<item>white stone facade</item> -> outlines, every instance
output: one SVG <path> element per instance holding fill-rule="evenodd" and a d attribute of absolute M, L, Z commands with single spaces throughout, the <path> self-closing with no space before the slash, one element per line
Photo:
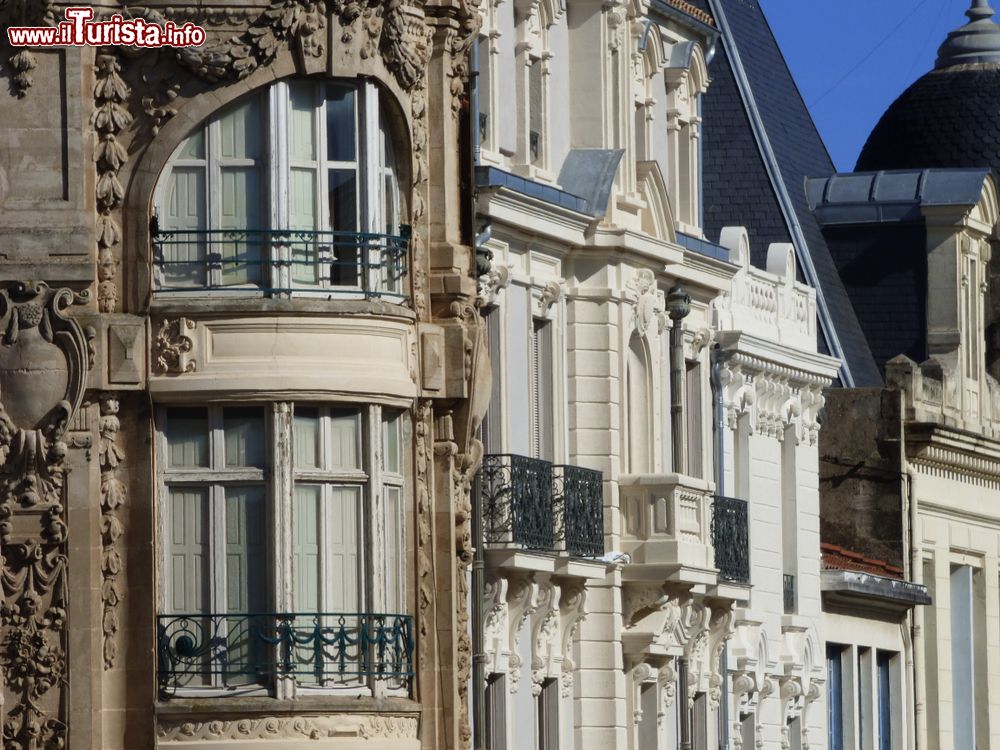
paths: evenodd
<path fill-rule="evenodd" d="M 838 361 L 816 353 L 816 293 L 798 281 L 791 246 L 771 246 L 766 269 L 751 268 L 746 231 L 727 228 L 717 244 L 704 242 L 698 205 L 698 96 L 709 84 L 704 65 L 714 37 L 697 16 L 657 12 L 641 5 L 486 3 L 481 41 L 481 173 L 478 202 L 483 248 L 492 254 L 490 273 L 482 279 L 480 298 L 490 341 L 495 388 L 484 424 L 485 460 L 512 461 L 510 454 L 558 467 L 568 464 L 602 473 L 604 561 L 577 554 L 565 544 L 514 543 L 509 536 L 486 539 L 486 745 L 493 748 L 628 748 L 717 747 L 725 731 L 731 747 L 822 748 L 825 744 L 825 656 L 820 614 L 817 434 L 824 390 L 836 373 Z M 604 203 L 582 207 L 558 177 L 579 149 L 622 150 Z M 671 333 L 676 324 L 682 351 L 679 393 L 671 395 Z M 690 312 L 677 323 L 670 319 L 671 289 L 677 283 L 690 295 Z M 714 394 L 721 395 L 721 488 L 717 480 Z M 740 573 L 740 543 L 725 535 L 741 529 L 749 535 L 748 568 Z M 796 595 L 786 612 L 782 589 L 786 575 L 794 578 Z M 541 65 L 542 86 L 531 89 L 534 65 Z M 635 123 L 617 122 L 622 111 L 637 112 Z M 555 700 L 546 695 L 552 678 L 560 678 Z M 682 408 L 679 434 L 672 418 L 677 401 Z M 530 134 L 537 127 L 539 150 L 531 152 Z M 500 502 L 491 482 L 487 506 Z"/>

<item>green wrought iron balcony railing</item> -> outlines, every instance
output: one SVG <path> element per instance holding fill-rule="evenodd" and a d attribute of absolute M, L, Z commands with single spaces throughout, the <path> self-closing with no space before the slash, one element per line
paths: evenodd
<path fill-rule="evenodd" d="M 157 616 L 158 644 L 158 677 L 161 694 L 170 695 L 182 691 L 208 691 L 270 687 L 278 677 L 291 678 L 298 684 L 311 687 L 366 687 L 374 680 L 384 681 L 388 687 L 411 691 L 414 672 L 412 619 L 409 615 L 358 613 L 226 613 L 222 614 L 171 614 Z"/>
<path fill-rule="evenodd" d="M 485 542 L 492 547 L 516 547 L 530 550 L 552 552 L 566 551 L 571 555 L 581 557 L 596 557 L 604 554 L 602 473 L 574 466 L 554 466 L 548 461 L 510 454 L 489 454 L 484 457 L 477 479 L 483 516 Z"/>
<path fill-rule="evenodd" d="M 743 500 L 721 496 L 715 496 L 713 504 L 712 519 L 712 542 L 714 549 L 714 560 L 720 580 L 748 585 L 750 579 L 749 536 L 747 502 Z"/>
<path fill-rule="evenodd" d="M 151 234 L 155 290 L 159 293 L 203 293 L 207 291 L 264 295 L 278 297 L 301 296 L 385 298 L 401 302 L 409 296 L 406 283 L 410 228 L 403 225 L 398 235 L 338 231 L 230 229 L 222 230 L 156 230 Z"/>

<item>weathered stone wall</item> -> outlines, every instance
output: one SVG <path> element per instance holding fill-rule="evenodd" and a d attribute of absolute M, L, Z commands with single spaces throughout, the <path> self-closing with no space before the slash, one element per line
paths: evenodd
<path fill-rule="evenodd" d="M 825 419 L 820 435 L 820 535 L 823 540 L 903 568 L 903 524 L 902 511 L 905 488 L 900 452 L 901 424 L 900 395 L 898 391 L 887 389 L 831 389 L 826 392 Z"/>

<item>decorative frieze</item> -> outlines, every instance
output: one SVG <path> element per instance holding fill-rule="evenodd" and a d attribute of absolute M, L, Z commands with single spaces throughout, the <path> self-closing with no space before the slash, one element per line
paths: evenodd
<path fill-rule="evenodd" d="M 109 669 L 115 665 L 118 654 L 117 634 L 120 628 L 118 609 L 125 592 L 120 579 L 123 563 L 118 543 L 125 532 L 118 511 L 127 498 L 127 488 L 118 475 L 118 469 L 125 457 L 124 451 L 117 441 L 120 424 L 118 416 L 119 410 L 119 400 L 117 394 L 105 393 L 100 398 L 100 450 L 101 489 L 102 587 L 102 624 L 104 643 L 103 648 L 104 668 Z"/>
<path fill-rule="evenodd" d="M 287 716 L 266 716 L 249 718 L 196 720 L 159 718 L 156 731 L 158 744 L 187 743 L 198 741 L 244 740 L 320 740 L 326 738 L 349 739 L 418 739 L 419 719 L 413 716 L 380 715 Z"/>

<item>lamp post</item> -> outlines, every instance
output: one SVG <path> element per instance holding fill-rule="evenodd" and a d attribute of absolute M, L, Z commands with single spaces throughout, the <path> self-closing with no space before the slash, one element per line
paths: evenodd
<path fill-rule="evenodd" d="M 678 281 L 667 293 L 666 303 L 668 315 L 672 322 L 670 333 L 670 367 L 671 401 L 672 452 L 674 473 L 683 473 L 686 469 L 686 446 L 684 438 L 683 409 L 683 401 L 682 396 L 685 377 L 685 363 L 683 347 L 683 332 L 682 321 L 690 312 L 690 296 Z"/>

